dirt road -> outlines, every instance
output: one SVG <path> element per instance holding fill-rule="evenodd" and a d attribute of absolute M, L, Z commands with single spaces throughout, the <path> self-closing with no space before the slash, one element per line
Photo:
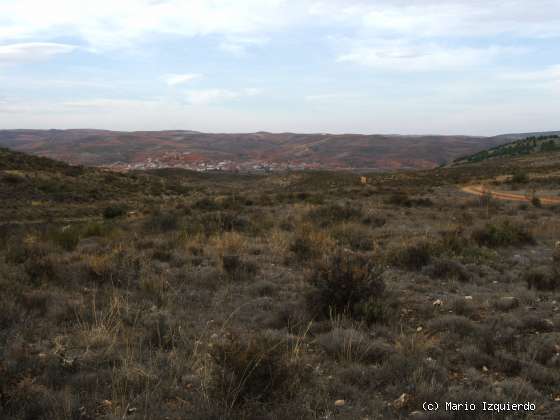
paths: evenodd
<path fill-rule="evenodd" d="M 461 188 L 462 191 L 467 193 L 476 195 L 481 196 L 485 194 L 489 194 L 493 198 L 499 200 L 514 201 L 525 202 L 529 202 L 532 200 L 532 196 L 528 196 L 523 194 L 518 194 L 507 192 L 503 192 L 491 190 L 486 187 L 482 185 L 469 185 Z M 551 205 L 560 204 L 560 197 L 551 197 L 539 196 L 537 195 L 542 204 L 547 205 L 545 204 Z"/>

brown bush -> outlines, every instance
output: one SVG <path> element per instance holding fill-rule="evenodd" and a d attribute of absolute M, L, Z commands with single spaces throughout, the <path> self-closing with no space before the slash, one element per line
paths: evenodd
<path fill-rule="evenodd" d="M 210 392 L 213 398 L 227 410 L 233 409 L 248 402 L 279 400 L 289 397 L 290 391 L 295 391 L 295 384 L 293 380 L 297 372 L 290 366 L 286 345 L 264 334 L 259 335 L 249 336 L 230 335 L 221 342 L 213 344 L 210 350 L 210 355 L 213 362 L 211 373 Z"/>
<path fill-rule="evenodd" d="M 313 288 L 307 295 L 308 310 L 319 317 L 327 318 L 340 314 L 346 314 L 356 319 L 363 319 L 369 322 L 383 321 L 387 319 L 391 308 L 388 305 L 390 301 L 385 294 L 385 285 L 380 276 L 379 270 L 371 263 L 364 258 L 345 253 L 341 253 L 326 257 L 323 261 L 319 262 L 310 275 L 308 279 Z"/>

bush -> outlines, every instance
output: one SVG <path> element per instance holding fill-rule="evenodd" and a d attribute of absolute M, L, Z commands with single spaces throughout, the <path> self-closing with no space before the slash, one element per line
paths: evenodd
<path fill-rule="evenodd" d="M 109 235 L 112 231 L 114 227 L 110 224 L 99 222 L 90 222 L 83 227 L 82 231 L 82 235 L 84 238 L 95 237 L 103 237 Z"/>
<path fill-rule="evenodd" d="M 55 244 L 59 246 L 63 249 L 67 251 L 73 251 L 77 246 L 79 242 L 81 235 L 80 229 L 76 227 L 72 226 L 67 226 L 59 230 L 55 230 L 50 233 L 50 238 Z"/>
<path fill-rule="evenodd" d="M 361 209 L 353 207 L 348 203 L 344 205 L 333 204 L 326 206 L 322 206 L 309 212 L 308 216 L 313 222 L 322 227 L 326 227 L 338 223 L 362 219 L 363 215 Z"/>
<path fill-rule="evenodd" d="M 429 207 L 433 206 L 433 202 L 431 199 L 424 197 L 416 198 L 412 198 L 408 196 L 408 194 L 401 192 L 396 192 L 384 201 L 388 204 L 403 207 L 411 207 L 415 206 L 420 207 Z"/>
<path fill-rule="evenodd" d="M 221 402 L 228 409 L 232 408 L 254 401 L 265 402 L 285 398 L 292 387 L 291 374 L 294 370 L 289 366 L 286 348 L 282 343 L 265 335 L 260 335 L 243 338 L 235 335 L 227 338 L 222 342 L 214 344 L 210 350 L 210 355 L 213 362 L 209 391 L 214 399 Z"/>
<path fill-rule="evenodd" d="M 106 207 L 103 211 L 103 217 L 107 219 L 112 219 L 120 217 L 125 216 L 127 212 L 127 208 L 123 205 L 114 205 Z"/>
<path fill-rule="evenodd" d="M 341 361 L 368 363 L 378 363 L 386 359 L 394 351 L 394 347 L 380 340 L 372 340 L 363 332 L 353 329 L 334 328 L 332 331 L 318 335 L 316 339 L 317 344 L 330 356 Z"/>
<path fill-rule="evenodd" d="M 543 267 L 542 267 L 531 270 L 525 274 L 525 280 L 529 289 L 535 289 L 541 291 L 549 291 L 557 289 L 560 285 L 560 276 L 553 270 L 549 270 Z"/>
<path fill-rule="evenodd" d="M 319 317 L 326 318 L 337 315 L 344 314 L 356 319 L 362 319 L 369 322 L 384 321 L 387 317 L 387 312 L 382 300 L 385 296 L 385 285 L 378 272 L 372 264 L 362 258 L 348 254 L 339 254 L 329 257 L 319 263 L 315 270 L 310 274 L 309 281 L 314 289 L 307 294 L 308 309 Z"/>
<path fill-rule="evenodd" d="M 369 251 L 373 250 L 373 241 L 367 229 L 363 227 L 352 225 L 345 225 L 334 230 L 333 236 L 342 246 L 347 247 L 355 251 Z"/>
<path fill-rule="evenodd" d="M 120 286 L 139 281 L 143 267 L 143 263 L 138 256 L 132 255 L 122 251 L 105 254 L 88 256 L 85 260 L 85 269 L 89 279 L 100 285 L 111 284 Z"/>
<path fill-rule="evenodd" d="M 175 213 L 169 212 L 164 213 L 160 211 L 157 211 L 150 216 L 145 225 L 146 229 L 153 231 L 157 231 L 166 232 L 178 229 L 180 220 L 179 216 Z"/>
<path fill-rule="evenodd" d="M 401 192 L 399 192 L 392 194 L 386 201 L 387 204 L 398 206 L 407 207 L 411 207 L 413 203 L 412 202 L 409 196 L 405 193 Z"/>
<path fill-rule="evenodd" d="M 527 183 L 529 180 L 529 178 L 527 173 L 523 171 L 517 171 L 512 175 L 511 180 L 511 182 L 514 183 Z"/>
<path fill-rule="evenodd" d="M 468 281 L 471 277 L 469 273 L 464 266 L 460 263 L 456 261 L 447 259 L 436 259 L 430 266 L 426 267 L 426 273 L 431 276 L 437 278 L 456 279 L 462 282 Z"/>
<path fill-rule="evenodd" d="M 308 261 L 315 258 L 319 255 L 319 251 L 311 239 L 307 236 L 297 236 L 294 240 L 289 246 L 289 250 L 295 255 L 297 261 L 302 262 Z"/>
<path fill-rule="evenodd" d="M 234 281 L 249 280 L 254 278 L 257 271 L 257 267 L 254 263 L 243 261 L 239 256 L 235 255 L 224 255 L 222 258 L 222 267 L 225 273 L 230 280 Z"/>
<path fill-rule="evenodd" d="M 496 247 L 516 245 L 533 244 L 535 241 L 530 232 L 521 224 L 505 220 L 504 222 L 497 224 L 488 223 L 482 228 L 473 231 L 472 235 L 472 239 L 480 245 L 490 247 Z"/>
<path fill-rule="evenodd" d="M 208 236 L 225 232 L 246 232 L 254 228 L 253 224 L 249 218 L 236 212 L 230 211 L 219 211 L 215 212 L 204 213 L 200 218 L 194 220 L 197 221 L 188 227 L 191 233 L 203 233 Z"/>
<path fill-rule="evenodd" d="M 433 244 L 424 241 L 413 244 L 406 245 L 401 248 L 395 249 L 389 253 L 388 258 L 390 264 L 409 270 L 419 270 L 430 263 L 435 250 Z"/>

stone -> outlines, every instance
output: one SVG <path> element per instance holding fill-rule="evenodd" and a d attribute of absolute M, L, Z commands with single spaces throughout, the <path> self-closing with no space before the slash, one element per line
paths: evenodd
<path fill-rule="evenodd" d="M 519 306 L 519 300 L 515 297 L 510 296 L 506 296 L 501 298 L 500 298 L 497 305 L 499 309 L 504 310 L 510 310 L 515 308 Z"/>
<path fill-rule="evenodd" d="M 335 407 L 341 407 L 345 405 L 346 403 L 346 401 L 342 399 L 338 399 L 340 400 L 336 400 L 334 404 L 335 404 Z"/>
<path fill-rule="evenodd" d="M 393 401 L 392 406 L 397 409 L 400 409 L 404 407 L 409 402 L 410 398 L 410 397 L 407 393 L 403 393 L 400 397 Z"/>

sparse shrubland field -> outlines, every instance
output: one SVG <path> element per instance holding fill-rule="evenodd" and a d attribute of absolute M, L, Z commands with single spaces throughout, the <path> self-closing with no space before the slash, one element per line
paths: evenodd
<path fill-rule="evenodd" d="M 1 150 L 0 155 L 0 301 L 0 417 L 5 419 L 273 419 L 510 418 L 511 414 L 472 412 L 424 413 L 422 402 L 533 402 L 537 410 L 514 418 L 560 419 L 560 217 L 560 207 L 498 200 L 461 193 L 459 185 L 486 181 L 492 188 L 560 191 L 559 162 L 536 157 L 426 171 L 368 175 L 368 185 L 361 185 L 359 175 L 349 173 L 301 172 L 266 175 L 202 174 L 174 170 L 121 174 L 75 167 Z"/>

